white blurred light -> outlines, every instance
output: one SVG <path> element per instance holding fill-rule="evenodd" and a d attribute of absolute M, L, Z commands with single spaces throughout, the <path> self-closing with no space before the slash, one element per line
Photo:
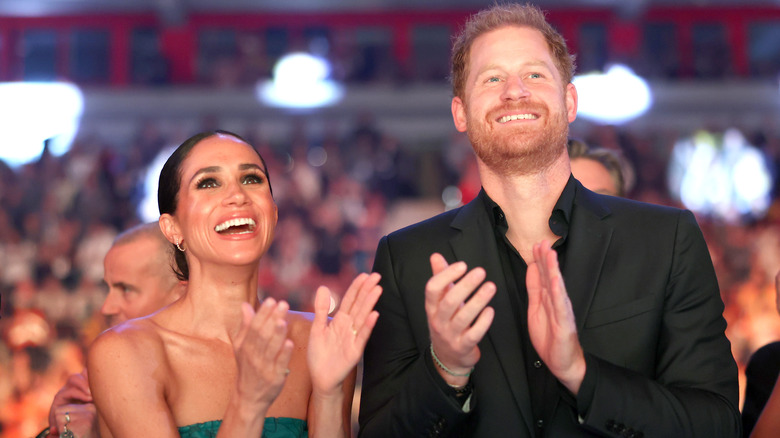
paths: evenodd
<path fill-rule="evenodd" d="M 49 140 L 49 152 L 55 155 L 60 155 L 68 151 L 77 132 L 83 111 L 84 101 L 81 91 L 77 86 L 65 83 L 23 82 L 0 83 L 0 158 L 13 167 L 25 164 L 38 158 L 42 153 L 45 140 Z"/>
<path fill-rule="evenodd" d="M 147 167 L 143 182 L 143 197 L 138 207 L 138 216 L 145 222 L 158 221 L 160 214 L 157 199 L 159 176 L 163 166 L 167 160 L 176 148 L 175 146 L 170 146 L 161 150 L 154 159 L 151 164 Z"/>
<path fill-rule="evenodd" d="M 577 89 L 578 101 L 578 115 L 599 123 L 610 124 L 620 124 L 631 120 L 645 113 L 652 106 L 652 94 L 649 86 L 645 80 L 638 76 L 628 67 L 617 64 L 610 67 L 605 74 L 592 73 L 575 76 L 572 82 Z"/>
<path fill-rule="evenodd" d="M 257 96 L 260 101 L 272 106 L 290 108 L 311 108 L 331 105 L 337 102 L 342 98 L 344 93 L 343 88 L 340 84 L 327 79 L 330 72 L 330 65 L 325 59 L 305 53 L 292 53 L 282 57 L 273 68 L 273 80 L 259 83 L 256 89 Z"/>
<path fill-rule="evenodd" d="M 324 148 L 318 146 L 314 146 L 308 151 L 307 156 L 307 160 L 309 164 L 313 167 L 320 167 L 324 165 L 327 161 L 327 153 Z"/>
<path fill-rule="evenodd" d="M 771 202 L 770 196 L 772 185 L 772 178 L 768 161 L 758 149 L 748 143 L 742 134 L 736 129 L 728 129 L 721 135 L 703 131 L 699 131 L 691 137 L 679 140 L 675 145 L 671 159 L 668 179 L 671 190 L 687 208 L 700 213 L 707 214 L 732 222 L 737 222 L 746 217 L 759 218 L 765 214 Z"/>
<path fill-rule="evenodd" d="M 445 205 L 445 210 L 450 210 L 458 207 L 462 205 L 462 194 L 459 188 L 455 186 L 447 186 L 442 193 L 442 200 Z"/>

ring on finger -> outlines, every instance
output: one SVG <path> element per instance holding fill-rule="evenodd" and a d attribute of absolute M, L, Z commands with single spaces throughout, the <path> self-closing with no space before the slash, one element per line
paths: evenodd
<path fill-rule="evenodd" d="M 68 426 L 71 420 L 69 414 L 69 412 L 65 412 L 64 417 L 65 415 L 65 423 L 63 426 L 63 430 L 58 437 L 63 438 L 75 438 L 75 434 L 70 430 L 69 431 Z"/>

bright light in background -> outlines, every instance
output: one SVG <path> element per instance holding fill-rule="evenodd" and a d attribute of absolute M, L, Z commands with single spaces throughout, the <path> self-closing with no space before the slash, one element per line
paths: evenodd
<path fill-rule="evenodd" d="M 442 193 L 442 200 L 445 205 L 445 210 L 450 210 L 462 206 L 462 195 L 461 191 L 458 187 L 454 186 L 447 186 Z"/>
<path fill-rule="evenodd" d="M 631 120 L 645 113 L 652 104 L 652 94 L 647 82 L 640 77 L 635 75 L 631 69 L 625 66 L 617 64 L 610 67 L 605 74 L 592 73 L 575 76 L 572 82 L 576 86 L 578 97 L 578 116 L 600 123 L 609 124 L 620 124 Z"/>
<path fill-rule="evenodd" d="M 272 106 L 291 108 L 312 108 L 330 105 L 339 101 L 343 95 L 343 86 L 327 79 L 330 72 L 330 66 L 325 59 L 305 53 L 293 53 L 284 56 L 278 61 L 273 70 L 273 80 L 259 83 L 256 90 L 258 100 Z"/>
<path fill-rule="evenodd" d="M 158 221 L 160 214 L 157 199 L 157 195 L 160 173 L 165 163 L 177 146 L 170 146 L 161 150 L 147 168 L 143 181 L 143 197 L 139 204 L 137 212 L 140 218 L 145 222 Z"/>
<path fill-rule="evenodd" d="M 79 88 L 74 85 L 65 83 L 12 82 L 0 84 L 0 158 L 13 167 L 25 164 L 38 158 L 42 153 L 45 141 L 50 138 L 49 151 L 55 155 L 60 155 L 68 151 L 78 130 L 84 104 L 83 96 Z"/>
<path fill-rule="evenodd" d="M 770 193 L 772 186 L 772 177 L 768 161 L 758 149 L 748 143 L 742 134 L 736 129 L 728 129 L 722 135 L 701 130 L 689 138 L 681 139 L 675 144 L 672 154 L 668 178 L 671 191 L 688 209 L 732 222 L 738 222 L 745 217 L 756 218 L 763 217 L 770 205 Z"/>

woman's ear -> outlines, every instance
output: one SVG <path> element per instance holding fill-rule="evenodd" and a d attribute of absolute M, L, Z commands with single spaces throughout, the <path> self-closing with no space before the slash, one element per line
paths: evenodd
<path fill-rule="evenodd" d="M 179 243 L 184 239 L 181 233 L 174 217 L 167 213 L 163 213 L 160 217 L 158 221 L 160 228 L 162 232 L 166 238 L 170 243 L 175 244 Z"/>

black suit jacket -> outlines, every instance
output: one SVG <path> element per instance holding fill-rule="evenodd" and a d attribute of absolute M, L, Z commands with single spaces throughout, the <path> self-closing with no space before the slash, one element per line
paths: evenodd
<path fill-rule="evenodd" d="M 723 306 L 707 246 L 691 212 L 590 193 L 577 182 L 563 273 L 576 318 L 580 340 L 588 365 L 586 380 L 594 389 L 590 400 L 578 400 L 560 384 L 553 419 L 545 425 L 546 437 L 602 436 L 714 437 L 740 435 L 737 369 L 724 331 Z M 471 203 L 383 237 L 378 246 L 373 270 L 382 274 L 383 293 L 377 306 L 380 316 L 365 351 L 363 384 L 360 408 L 360 437 L 460 436 L 477 437 L 530 437 L 536 434 L 519 334 L 521 328 L 513 315 L 491 223 L 480 197 Z M 428 348 L 430 342 L 424 305 L 425 284 L 432 274 L 428 257 L 434 252 L 442 253 L 450 263 L 463 259 L 470 268 L 482 266 L 498 290 L 490 305 L 495 309 L 495 318 L 480 346 L 481 356 L 472 376 L 473 389 L 470 413 L 464 411 L 433 366 Z"/>

